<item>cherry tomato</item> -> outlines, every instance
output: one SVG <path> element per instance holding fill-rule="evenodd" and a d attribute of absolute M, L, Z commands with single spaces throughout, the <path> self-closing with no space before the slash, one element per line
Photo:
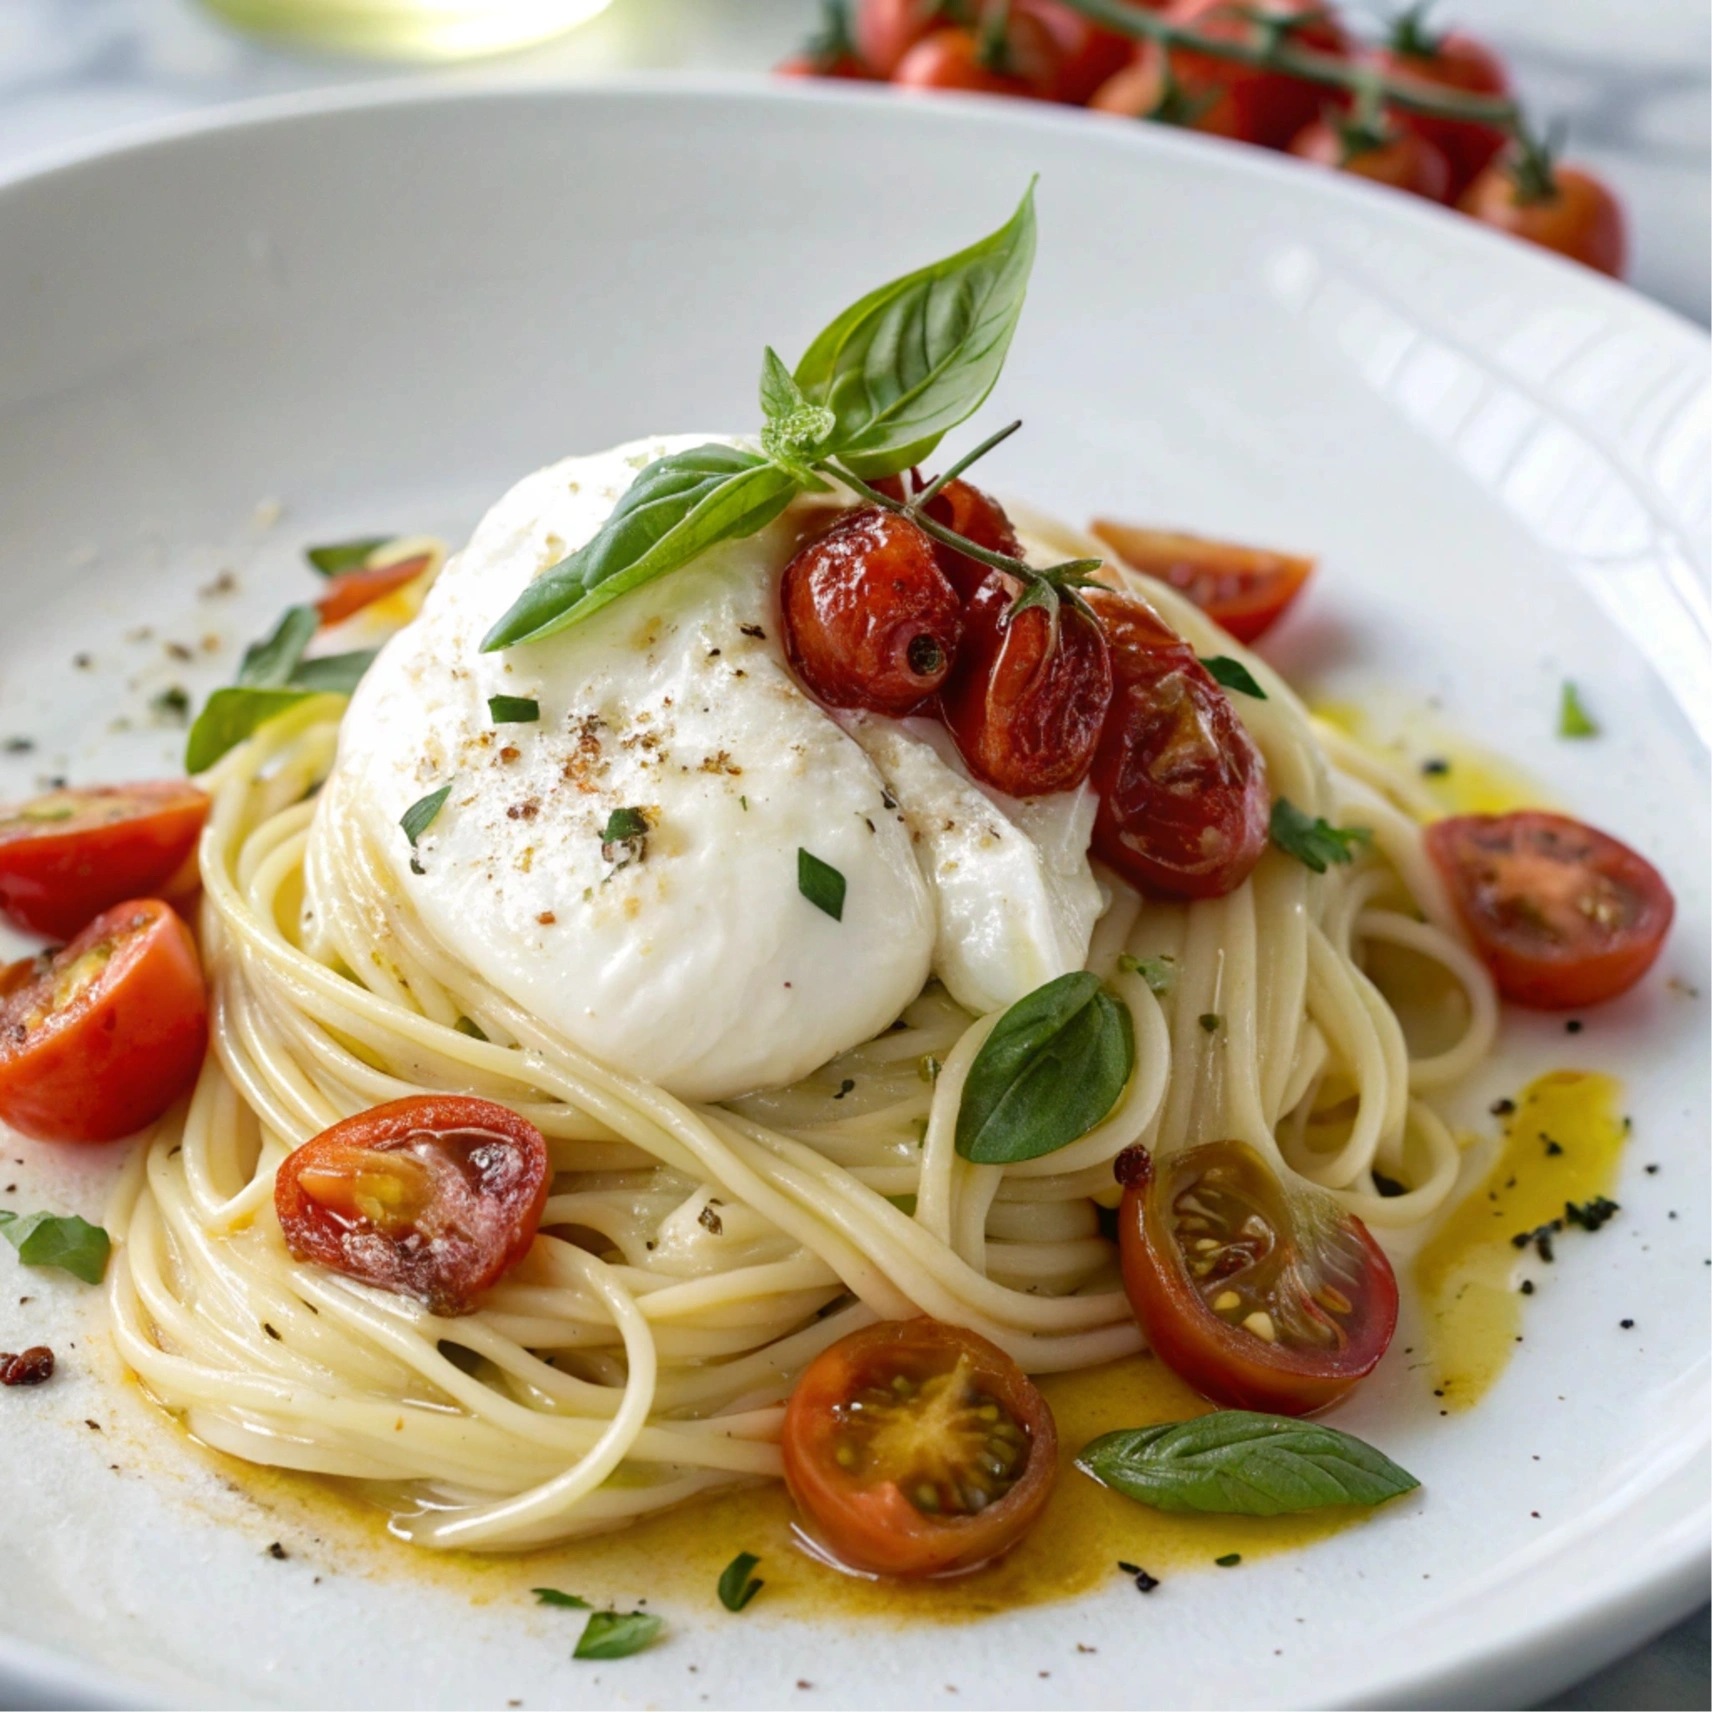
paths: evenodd
<path fill-rule="evenodd" d="M 891 81 L 898 86 L 1033 98 L 1048 98 L 1057 73 L 1058 49 L 1050 33 L 1032 16 L 1018 12 L 1009 15 L 1002 32 L 983 28 L 947 28 L 934 31 L 911 48 L 893 72 Z"/>
<path fill-rule="evenodd" d="M 934 30 L 973 22 L 976 8 L 975 0 L 858 0 L 854 28 L 856 48 L 861 60 L 881 79 L 889 79 L 910 49 Z"/>
<path fill-rule="evenodd" d="M 1566 1009 L 1601 1003 L 1630 989 L 1655 962 L 1674 916 L 1674 901 L 1667 883 L 1649 862 L 1620 842 L 1573 819 L 1537 810 L 1501 815 L 1473 815 L 1442 819 L 1427 828 L 1426 845 L 1464 924 L 1506 999 L 1540 1009 Z"/>
<path fill-rule="evenodd" d="M 183 780 L 117 786 L 57 790 L 0 814 L 0 910 L 23 930 L 62 940 L 70 938 L 101 911 L 127 898 L 166 890 L 190 858 L 210 806 L 207 795 Z"/>
<path fill-rule="evenodd" d="M 1056 48 L 1056 72 L 1047 92 L 1052 100 L 1081 106 L 1133 57 L 1134 45 L 1130 38 L 1097 25 L 1059 0 L 1013 0 L 1013 13 L 1029 12 L 1050 35 Z"/>
<path fill-rule="evenodd" d="M 956 592 L 939 567 L 932 541 L 909 520 L 877 507 L 865 507 L 845 514 L 825 533 L 798 550 L 784 571 L 781 588 L 786 647 L 794 666 L 811 692 L 827 704 L 903 716 L 938 690 L 953 667 L 964 627 Z"/>
<path fill-rule="evenodd" d="M 1389 41 L 1372 55 L 1377 67 L 1389 76 L 1410 78 L 1428 85 L 1479 95 L 1506 96 L 1510 90 L 1509 78 L 1502 60 L 1478 39 L 1458 31 L 1435 36 L 1423 26 L 1418 7 L 1397 20 Z M 1507 140 L 1505 131 L 1493 126 L 1397 110 L 1396 123 L 1428 140 L 1445 156 L 1450 170 L 1450 199 L 1460 195 Z"/>
<path fill-rule="evenodd" d="M 824 0 L 822 27 L 800 52 L 775 67 L 775 74 L 792 77 L 813 77 L 865 81 L 872 81 L 876 74 L 863 60 L 856 46 L 844 0 Z"/>
<path fill-rule="evenodd" d="M 414 580 L 430 565 L 432 554 L 423 553 L 338 574 L 327 580 L 325 594 L 315 603 L 323 626 L 337 624 Z"/>
<path fill-rule="evenodd" d="M 122 902 L 89 922 L 67 946 L 11 967 L 0 980 L 0 1118 L 31 1138 L 56 1141 L 107 1141 L 131 1134 L 157 1119 L 195 1081 L 207 1042 L 207 1006 L 197 949 L 189 931 L 169 906 L 155 899 Z"/>
<path fill-rule="evenodd" d="M 1450 194 L 1450 168 L 1440 149 L 1416 131 L 1397 128 L 1382 136 L 1372 137 L 1324 117 L 1313 122 L 1292 140 L 1289 152 L 1301 158 L 1438 202 L 1444 202 Z"/>
<path fill-rule="evenodd" d="M 926 513 L 934 521 L 988 551 L 1019 559 L 1023 556 L 1021 545 L 1006 512 L 996 499 L 959 478 L 947 484 L 926 506 Z M 941 543 L 934 543 L 939 564 L 962 600 L 968 601 L 991 573 L 989 566 Z"/>
<path fill-rule="evenodd" d="M 1305 1185 L 1285 1188 L 1249 1145 L 1235 1140 L 1201 1144 L 1171 1155 L 1155 1169 L 1144 1147 L 1133 1145 L 1118 1156 L 1114 1170 L 1125 1188 L 1119 1214 L 1120 1257 L 1126 1294 L 1155 1354 L 1202 1394 L 1225 1406 L 1303 1416 L 1332 1404 L 1379 1363 L 1395 1331 L 1399 1292 L 1390 1263 L 1361 1221 L 1346 1213 L 1328 1193 Z"/>
<path fill-rule="evenodd" d="M 1270 803 L 1265 762 L 1222 688 L 1212 679 L 1187 643 L 1134 596 L 1091 590 L 1086 595 L 1102 621 L 1116 685 L 1091 772 L 1100 799 L 1091 846 L 1095 854 L 1144 891 L 1176 897 L 1220 897 L 1242 885 L 1268 847 Z"/>
<path fill-rule="evenodd" d="M 1099 519 L 1092 524 L 1092 532 L 1108 545 L 1127 567 L 1171 585 L 1240 642 L 1252 642 L 1272 626 L 1293 601 L 1314 567 L 1314 559 Z"/>
<path fill-rule="evenodd" d="M 1165 80 L 1163 57 L 1144 49 L 1103 83 L 1088 100 L 1089 109 L 1127 118 L 1140 118 L 1196 130 L 1203 134 L 1238 139 L 1241 117 L 1234 102 L 1220 98 L 1216 90 L 1203 89 L 1192 96 L 1179 83 Z"/>
<path fill-rule="evenodd" d="M 1627 250 L 1626 227 L 1622 206 L 1612 191 L 1590 172 L 1571 166 L 1551 165 L 1544 179 L 1526 169 L 1523 162 L 1506 155 L 1484 169 L 1459 200 L 1458 207 L 1478 220 L 1618 279 L 1624 275 Z"/>
<path fill-rule="evenodd" d="M 504 1106 L 468 1096 L 433 1094 L 403 1098 L 346 1118 L 299 1147 L 278 1167 L 274 1207 L 293 1258 L 316 1263 L 377 1288 L 416 1299 L 441 1316 L 471 1312 L 478 1296 L 523 1258 L 534 1241 L 551 1179 L 546 1143 L 537 1128 Z"/>
<path fill-rule="evenodd" d="M 1013 577 L 992 571 L 964 609 L 964 636 L 957 666 L 941 692 L 941 713 L 967 766 L 978 777 L 1013 796 L 1028 797 L 1072 789 L 1087 775 L 1112 696 L 1112 664 L 1100 627 L 1065 602 L 1061 603 L 1056 638 L 1050 614 L 1038 606 L 1008 616 L 1020 588 Z"/>
<path fill-rule="evenodd" d="M 798 1381 L 787 1405 L 781 1440 L 785 1478 L 793 1498 L 832 1555 L 851 1568 L 879 1575 L 920 1578 L 971 1570 L 1007 1551 L 1028 1531 L 1044 1508 L 1057 1474 L 1057 1436 L 1050 1409 L 1038 1389 L 1007 1354 L 972 1331 L 922 1318 L 879 1323 L 843 1338 L 814 1359 Z"/>

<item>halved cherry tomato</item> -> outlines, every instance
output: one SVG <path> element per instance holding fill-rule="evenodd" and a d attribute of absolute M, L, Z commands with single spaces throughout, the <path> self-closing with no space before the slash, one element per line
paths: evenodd
<path fill-rule="evenodd" d="M 318 1264 L 380 1289 L 414 1298 L 442 1316 L 471 1312 L 477 1297 L 524 1257 L 536 1234 L 551 1179 L 547 1149 L 540 1131 L 506 1107 L 472 1097 L 433 1093 L 401 1099 L 346 1118 L 299 1147 L 280 1165 L 275 1183 L 275 1208 L 293 1258 Z"/>
<path fill-rule="evenodd" d="M 1247 643 L 1263 634 L 1293 601 L 1314 568 L 1314 559 L 1097 518 L 1090 528 L 1129 568 L 1169 584 L 1223 627 L 1236 640 Z"/>
<path fill-rule="evenodd" d="M 976 7 L 975 0 L 858 0 L 854 29 L 857 50 L 864 63 L 881 79 L 890 78 L 912 46 L 937 29 L 973 22 Z"/>
<path fill-rule="evenodd" d="M 398 560 L 340 573 L 327 580 L 325 595 L 315 603 L 323 626 L 337 624 L 414 580 L 430 565 L 432 554 L 420 553 Z"/>
<path fill-rule="evenodd" d="M 1057 1432 L 1042 1393 L 1007 1354 L 974 1332 L 926 1318 L 885 1322 L 851 1334 L 821 1353 L 800 1377 L 787 1405 L 781 1441 L 785 1478 L 793 1498 L 830 1554 L 851 1568 L 882 1576 L 925 1577 L 971 1570 L 1010 1549 L 1035 1522 L 1049 1497 L 1057 1472 Z"/>
<path fill-rule="evenodd" d="M 1624 275 L 1627 253 L 1626 226 L 1622 206 L 1611 190 L 1593 174 L 1577 167 L 1548 164 L 1543 176 L 1529 165 L 1530 155 L 1515 157 L 1505 153 L 1484 169 L 1460 199 L 1457 207 L 1480 221 L 1618 279 Z"/>
<path fill-rule="evenodd" d="M 1426 831 L 1426 846 L 1472 939 L 1506 999 L 1536 1008 L 1565 1009 L 1601 1003 L 1630 989 L 1654 963 L 1674 917 L 1674 899 L 1664 879 L 1649 862 L 1619 841 L 1568 817 L 1533 810 L 1508 814 L 1452 817 L 1435 822 Z"/>
<path fill-rule="evenodd" d="M 1139 1143 L 1119 1154 L 1113 1168 L 1124 1189 L 1119 1215 L 1120 1258 L 1126 1293 L 1151 1346 L 1160 1359 L 1204 1395 L 1226 1406 L 1302 1416 L 1330 1405 L 1377 1365 L 1395 1333 L 1399 1294 L 1391 1265 L 1364 1225 L 1325 1192 L 1302 1184 L 1286 1189 L 1248 1144 L 1233 1140 L 1201 1144 L 1171 1155 L 1156 1168 Z"/>
<path fill-rule="evenodd" d="M 62 940 L 71 938 L 100 912 L 125 899 L 166 890 L 192 854 L 211 802 L 206 794 L 183 780 L 58 790 L 0 814 L 0 910 L 23 930 Z"/>
<path fill-rule="evenodd" d="M 957 665 L 940 694 L 941 713 L 970 772 L 1012 796 L 1027 797 L 1073 789 L 1087 775 L 1113 693 L 1112 664 L 1098 625 L 1063 601 L 1056 627 L 1047 611 L 1036 605 L 1009 616 L 1021 586 L 1007 574 L 993 570 L 964 609 L 964 634 Z"/>
<path fill-rule="evenodd" d="M 1055 40 L 1038 20 L 1019 11 L 1006 17 L 1002 29 L 984 23 L 978 28 L 953 27 L 936 30 L 913 46 L 894 70 L 891 81 L 901 87 L 969 92 L 1029 98 L 1049 98 L 1057 74 L 1059 54 Z"/>
<path fill-rule="evenodd" d="M 940 568 L 932 541 L 911 521 L 874 505 L 846 513 L 827 531 L 798 550 L 784 570 L 781 591 L 786 647 L 794 666 L 812 693 L 831 706 L 863 708 L 895 716 L 905 715 L 938 690 L 952 668 L 963 630 L 957 593 Z"/>
<path fill-rule="evenodd" d="M 0 1119 L 31 1138 L 56 1141 L 107 1141 L 131 1134 L 157 1119 L 195 1081 L 207 1042 L 207 1006 L 198 953 L 189 931 L 169 906 L 155 899 L 123 902 L 90 922 L 68 945 L 7 969 L 0 984 Z"/>
<path fill-rule="evenodd" d="M 1396 20 L 1389 40 L 1372 55 L 1375 65 L 1389 76 L 1412 78 L 1422 83 L 1476 95 L 1505 96 L 1509 91 L 1509 77 L 1501 58 L 1477 39 L 1458 30 L 1436 36 L 1426 28 L 1420 15 L 1424 8 L 1416 6 Z M 1450 197 L 1458 196 L 1503 146 L 1507 133 L 1495 126 L 1397 110 L 1397 123 L 1427 139 L 1446 157 L 1451 173 Z"/>
<path fill-rule="evenodd" d="M 1150 893 L 1189 898 L 1222 897 L 1244 882 L 1268 847 L 1270 806 L 1265 762 L 1225 694 L 1187 644 L 1136 596 L 1091 589 L 1085 593 L 1100 619 L 1112 660 L 1115 689 L 1091 772 L 1099 797 L 1092 851 L 1138 887 Z"/>
<path fill-rule="evenodd" d="M 1416 131 L 1398 127 L 1378 136 L 1324 117 L 1310 124 L 1291 141 L 1289 153 L 1309 161 L 1442 203 L 1450 194 L 1450 168 L 1440 149 Z"/>

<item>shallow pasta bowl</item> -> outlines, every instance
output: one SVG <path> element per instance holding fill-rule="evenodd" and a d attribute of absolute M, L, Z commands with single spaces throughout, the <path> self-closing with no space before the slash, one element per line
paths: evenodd
<path fill-rule="evenodd" d="M 162 1427 L 105 1353 L 99 1299 L 0 1250 L 0 1348 L 49 1341 L 63 1354 L 53 1386 L 2 1397 L 8 1453 L 0 1477 L 14 1547 L 0 1564 L 0 1686 L 19 1699 L 63 1700 L 799 1704 L 1515 1703 L 1542 1695 L 1678 1617 L 1704 1594 L 1707 1539 L 1707 744 L 1712 727 L 1705 338 L 1627 291 L 1420 205 L 1247 153 L 1077 116 L 831 93 L 647 83 L 574 91 L 404 91 L 273 104 L 152 136 L 0 188 L 0 798 L 28 794 L 42 774 L 91 781 L 172 771 L 182 742 L 162 689 L 201 694 L 230 676 L 235 649 L 301 591 L 300 544 L 394 527 L 458 536 L 520 472 L 652 431 L 749 425 L 762 345 L 792 352 L 853 293 L 995 225 L 1038 171 L 1043 249 L 997 408 L 1029 423 L 991 462 L 992 482 L 1070 520 L 1115 513 L 1321 553 L 1312 596 L 1267 647 L 1278 667 L 1324 699 L 1401 701 L 1512 756 L 1546 794 L 1647 851 L 1676 886 L 1680 914 L 1662 978 L 1566 1037 L 1561 1020 L 1516 1018 L 1468 1116 L 1541 1069 L 1570 1064 L 1620 1075 L 1633 1125 L 1614 1222 L 1530 1302 L 1524 1344 L 1478 1409 L 1445 1417 L 1401 1353 L 1339 1422 L 1379 1441 L 1424 1480 L 1423 1497 L 1295 1554 L 1172 1575 L 1141 1607 L 1130 1583 L 953 1627 L 671 1608 L 671 1642 L 619 1665 L 571 1666 L 568 1632 L 545 1613 L 303 1511 Z M 7 1204 L 99 1210 L 124 1151 L 6 1145 Z M 1579 683 L 1604 735 L 1573 746 L 1554 736 L 1563 679 Z"/>

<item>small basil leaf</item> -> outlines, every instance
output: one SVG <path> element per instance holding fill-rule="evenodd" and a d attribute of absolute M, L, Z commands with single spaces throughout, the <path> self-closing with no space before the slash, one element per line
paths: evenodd
<path fill-rule="evenodd" d="M 754 1553 L 742 1552 L 722 1572 L 718 1584 L 718 1597 L 726 1609 L 734 1613 L 741 1612 L 765 1584 L 760 1579 L 751 1579 L 751 1573 L 760 1561 Z"/>
<path fill-rule="evenodd" d="M 1127 1008 L 1111 997 L 1092 973 L 1076 970 L 1047 983 L 1010 1007 L 982 1045 L 967 1078 L 958 1115 L 955 1143 L 957 1154 L 978 1164 L 1008 1164 L 1052 1153 L 1085 1135 L 1109 1114 L 1130 1079 L 1134 1061 L 1133 1025 Z"/>
<path fill-rule="evenodd" d="M 323 575 L 329 577 L 351 570 L 361 568 L 373 552 L 397 537 L 384 536 L 356 539 L 344 542 L 305 548 L 305 556 L 311 566 Z"/>
<path fill-rule="evenodd" d="M 1141 1503 L 1162 1510 L 1269 1516 L 1338 1505 L 1374 1505 L 1419 1487 L 1419 1482 L 1380 1452 L 1351 1435 L 1320 1423 L 1237 1410 L 1222 1410 L 1190 1420 L 1104 1434 L 1086 1445 L 1077 1464 L 1095 1479 Z"/>
<path fill-rule="evenodd" d="M 596 1611 L 589 1618 L 574 1650 L 574 1658 L 586 1660 L 607 1660 L 627 1657 L 643 1649 L 656 1639 L 663 1626 L 663 1619 L 657 1615 L 639 1612 L 622 1613 L 610 1611 Z"/>
<path fill-rule="evenodd" d="M 1326 873 L 1329 864 L 1347 864 L 1353 860 L 1353 844 L 1370 842 L 1372 835 L 1368 828 L 1339 828 L 1331 826 L 1323 817 L 1310 817 L 1281 796 L 1273 805 L 1270 823 L 1270 835 L 1272 843 L 1317 873 Z"/>
<path fill-rule="evenodd" d="M 798 489 L 798 481 L 788 472 L 742 449 L 709 444 L 655 460 L 642 470 L 593 539 L 533 581 L 483 639 L 482 649 L 489 652 L 551 635 L 585 619 L 616 598 L 682 566 L 713 544 L 754 534 L 780 514 Z"/>
<path fill-rule="evenodd" d="M 1239 660 L 1224 656 L 1201 658 L 1200 663 L 1214 680 L 1223 687 L 1262 700 L 1267 699 L 1265 692 L 1247 668 Z"/>
<path fill-rule="evenodd" d="M 18 1251 L 21 1264 L 34 1267 L 57 1267 L 92 1285 L 101 1283 L 111 1248 L 109 1234 L 101 1227 L 92 1225 L 77 1215 L 60 1216 L 39 1212 L 19 1218 L 15 1213 L 0 1224 L 0 1230 Z"/>
<path fill-rule="evenodd" d="M 274 688 L 286 686 L 291 680 L 306 647 L 319 627 L 320 619 L 315 607 L 300 605 L 287 609 L 270 635 L 246 648 L 235 682 L 241 687 Z"/>
<path fill-rule="evenodd" d="M 359 650 L 300 661 L 292 673 L 289 682 L 289 688 L 343 694 L 351 694 L 376 657 L 377 650 Z"/>
<path fill-rule="evenodd" d="M 799 846 L 798 853 L 798 887 L 801 894 L 816 907 L 836 921 L 841 921 L 847 890 L 847 881 L 842 872 Z"/>
<path fill-rule="evenodd" d="M 539 1604 L 560 1608 L 575 1609 L 591 1609 L 588 1601 L 579 1596 L 551 1588 L 538 1587 L 531 1590 L 536 1596 Z"/>
<path fill-rule="evenodd" d="M 1558 730 L 1559 737 L 1570 739 L 1590 738 L 1600 735 L 1600 727 L 1585 710 L 1573 681 L 1565 680 L 1561 691 Z"/>
<path fill-rule="evenodd" d="M 650 828 L 644 811 L 634 807 L 620 807 L 613 810 L 601 835 L 602 842 L 616 844 L 645 836 Z"/>
<path fill-rule="evenodd" d="M 795 369 L 795 380 L 809 402 L 829 407 L 836 421 L 827 447 L 867 480 L 896 473 L 930 454 L 944 434 L 976 412 L 996 383 L 1021 311 L 1035 251 L 1036 229 L 1032 183 L 1010 221 L 969 248 L 873 290 L 834 319 L 815 339 Z"/>
<path fill-rule="evenodd" d="M 413 849 L 422 835 L 432 825 L 448 798 L 451 787 L 448 783 L 420 799 L 409 807 L 401 817 L 399 823 Z"/>
<path fill-rule="evenodd" d="M 539 721 L 539 704 L 535 699 L 505 695 L 497 695 L 487 698 L 490 717 L 496 725 L 511 723 L 531 723 Z"/>
<path fill-rule="evenodd" d="M 205 771 L 232 748 L 249 738 L 258 727 L 314 694 L 309 689 L 230 687 L 214 691 L 191 727 L 186 746 L 185 769 L 191 776 Z"/>

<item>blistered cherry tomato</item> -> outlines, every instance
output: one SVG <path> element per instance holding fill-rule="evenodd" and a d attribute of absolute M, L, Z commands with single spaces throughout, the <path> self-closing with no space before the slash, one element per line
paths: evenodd
<path fill-rule="evenodd" d="M 58 790 L 0 814 L 0 910 L 24 931 L 67 940 L 101 911 L 125 899 L 166 890 L 190 858 L 209 809 L 208 795 L 183 780 Z"/>
<path fill-rule="evenodd" d="M 872 1574 L 901 1577 L 939 1576 L 975 1568 L 1011 1548 L 1037 1520 L 1050 1494 L 1057 1472 L 1057 1430 L 1043 1395 L 1010 1357 L 977 1333 L 925 1318 L 877 1324 L 843 1338 L 815 1358 L 798 1381 L 787 1405 L 781 1441 L 785 1478 L 793 1498 L 825 1548 L 844 1565 Z"/>
<path fill-rule="evenodd" d="M 1099 26 L 1059 0 L 1012 0 L 1013 12 L 1029 12 L 1051 36 L 1056 48 L 1056 71 L 1047 93 L 1058 102 L 1083 105 L 1106 81 L 1133 58 L 1134 45 L 1129 37 Z"/>
<path fill-rule="evenodd" d="M 774 67 L 777 75 L 793 77 L 814 77 L 862 81 L 872 81 L 876 74 L 862 58 L 855 42 L 848 12 L 840 0 L 832 0 L 824 6 L 822 28 L 805 45 L 802 51 Z"/>
<path fill-rule="evenodd" d="M 1201 1144 L 1169 1156 L 1156 1168 L 1140 1145 L 1125 1149 L 1114 1165 L 1124 1189 L 1119 1215 L 1120 1258 L 1126 1294 L 1150 1345 L 1162 1361 L 1204 1395 L 1225 1406 L 1303 1416 L 1334 1403 L 1380 1362 L 1395 1330 L 1399 1293 L 1391 1265 L 1365 1226 L 1324 1191 L 1304 1184 L 1285 1187 L 1249 1145 L 1235 1140 Z"/>
<path fill-rule="evenodd" d="M 1499 815 L 1470 815 L 1439 820 L 1426 829 L 1426 846 L 1472 939 L 1505 998 L 1534 1008 L 1565 1009 L 1601 1003 L 1630 989 L 1655 962 L 1674 916 L 1674 901 L 1667 883 L 1649 862 L 1616 839 L 1567 817 L 1535 810 Z"/>
<path fill-rule="evenodd" d="M 996 499 L 967 482 L 957 478 L 948 484 L 926 504 L 926 514 L 935 522 L 985 550 L 1018 559 L 1023 556 L 1021 545 L 1006 512 Z M 968 601 L 992 572 L 989 566 L 942 543 L 934 543 L 939 564 L 963 601 Z"/>
<path fill-rule="evenodd" d="M 1609 188 L 1591 173 L 1572 166 L 1551 165 L 1544 181 L 1503 155 L 1482 171 L 1457 203 L 1460 209 L 1482 222 L 1619 279 L 1626 267 L 1627 241 L 1623 207 Z"/>
<path fill-rule="evenodd" d="M 837 707 L 858 707 L 896 716 L 908 713 L 943 685 L 958 653 L 963 621 L 956 593 L 940 568 L 932 542 L 911 521 L 875 506 L 844 514 L 827 532 L 800 548 L 783 572 L 781 595 L 787 652 L 805 684 L 820 700 Z"/>
<path fill-rule="evenodd" d="M 1295 598 L 1315 566 L 1310 558 L 1097 519 L 1091 529 L 1128 567 L 1172 586 L 1240 642 L 1252 642 L 1272 626 Z"/>
<path fill-rule="evenodd" d="M 420 553 L 394 561 L 384 562 L 337 574 L 327 580 L 325 593 L 316 605 L 323 626 L 337 624 L 416 579 L 430 565 L 432 554 Z"/>
<path fill-rule="evenodd" d="M 1389 76 L 1410 78 L 1425 84 L 1476 95 L 1506 96 L 1509 92 L 1509 78 L 1501 58 L 1477 39 L 1457 30 L 1437 36 L 1425 27 L 1416 8 L 1398 18 L 1388 42 L 1373 54 L 1378 68 Z M 1505 143 L 1507 133 L 1495 126 L 1397 110 L 1395 122 L 1427 139 L 1445 156 L 1450 170 L 1450 197 L 1459 195 Z"/>
<path fill-rule="evenodd" d="M 293 1151 L 277 1170 L 274 1207 L 293 1258 L 318 1264 L 367 1284 L 420 1301 L 438 1315 L 454 1316 L 472 1311 L 478 1296 L 521 1260 L 534 1241 L 551 1178 L 546 1143 L 537 1128 L 506 1107 L 473 1097 L 433 1093 L 400 1099 L 342 1120 Z"/>
<path fill-rule="evenodd" d="M 1265 762 L 1222 688 L 1212 679 L 1189 645 L 1134 596 L 1091 590 L 1086 595 L 1100 618 L 1110 652 L 1115 688 L 1091 772 L 1099 797 L 1092 851 L 1138 887 L 1150 893 L 1187 898 L 1222 897 L 1243 883 L 1267 849 L 1270 803 Z"/>
<path fill-rule="evenodd" d="M 858 0 L 854 22 L 855 47 L 862 61 L 881 79 L 890 78 L 911 48 L 933 31 L 953 25 L 972 23 L 977 9 L 976 0 Z"/>
<path fill-rule="evenodd" d="M 968 768 L 978 777 L 1012 796 L 1027 797 L 1073 789 L 1087 775 L 1112 696 L 1112 665 L 1098 625 L 1063 601 L 1056 630 L 1048 611 L 1036 606 L 1008 616 L 1021 587 L 1008 574 L 994 571 L 964 608 L 964 635 L 957 666 L 941 692 L 941 713 Z"/>
<path fill-rule="evenodd" d="M 107 1141 L 128 1135 L 157 1119 L 197 1078 L 207 1041 L 207 1005 L 197 949 L 188 929 L 168 905 L 155 899 L 123 902 L 88 923 L 67 946 L 6 970 L 0 982 L 0 1119 L 32 1138 L 56 1141 Z"/>
<path fill-rule="evenodd" d="M 936 30 L 913 46 L 894 70 L 891 81 L 901 87 L 956 91 L 1030 98 L 1048 98 L 1053 87 L 1059 58 L 1055 40 L 1038 20 L 1017 11 L 1009 16 L 1002 32 L 983 26 L 975 28 L 954 27 Z"/>
<path fill-rule="evenodd" d="M 1337 122 L 1322 118 L 1309 125 L 1291 141 L 1290 152 L 1300 158 L 1440 203 L 1450 195 L 1450 168 L 1439 148 L 1416 131 L 1398 128 L 1383 137 L 1370 139 Z"/>

